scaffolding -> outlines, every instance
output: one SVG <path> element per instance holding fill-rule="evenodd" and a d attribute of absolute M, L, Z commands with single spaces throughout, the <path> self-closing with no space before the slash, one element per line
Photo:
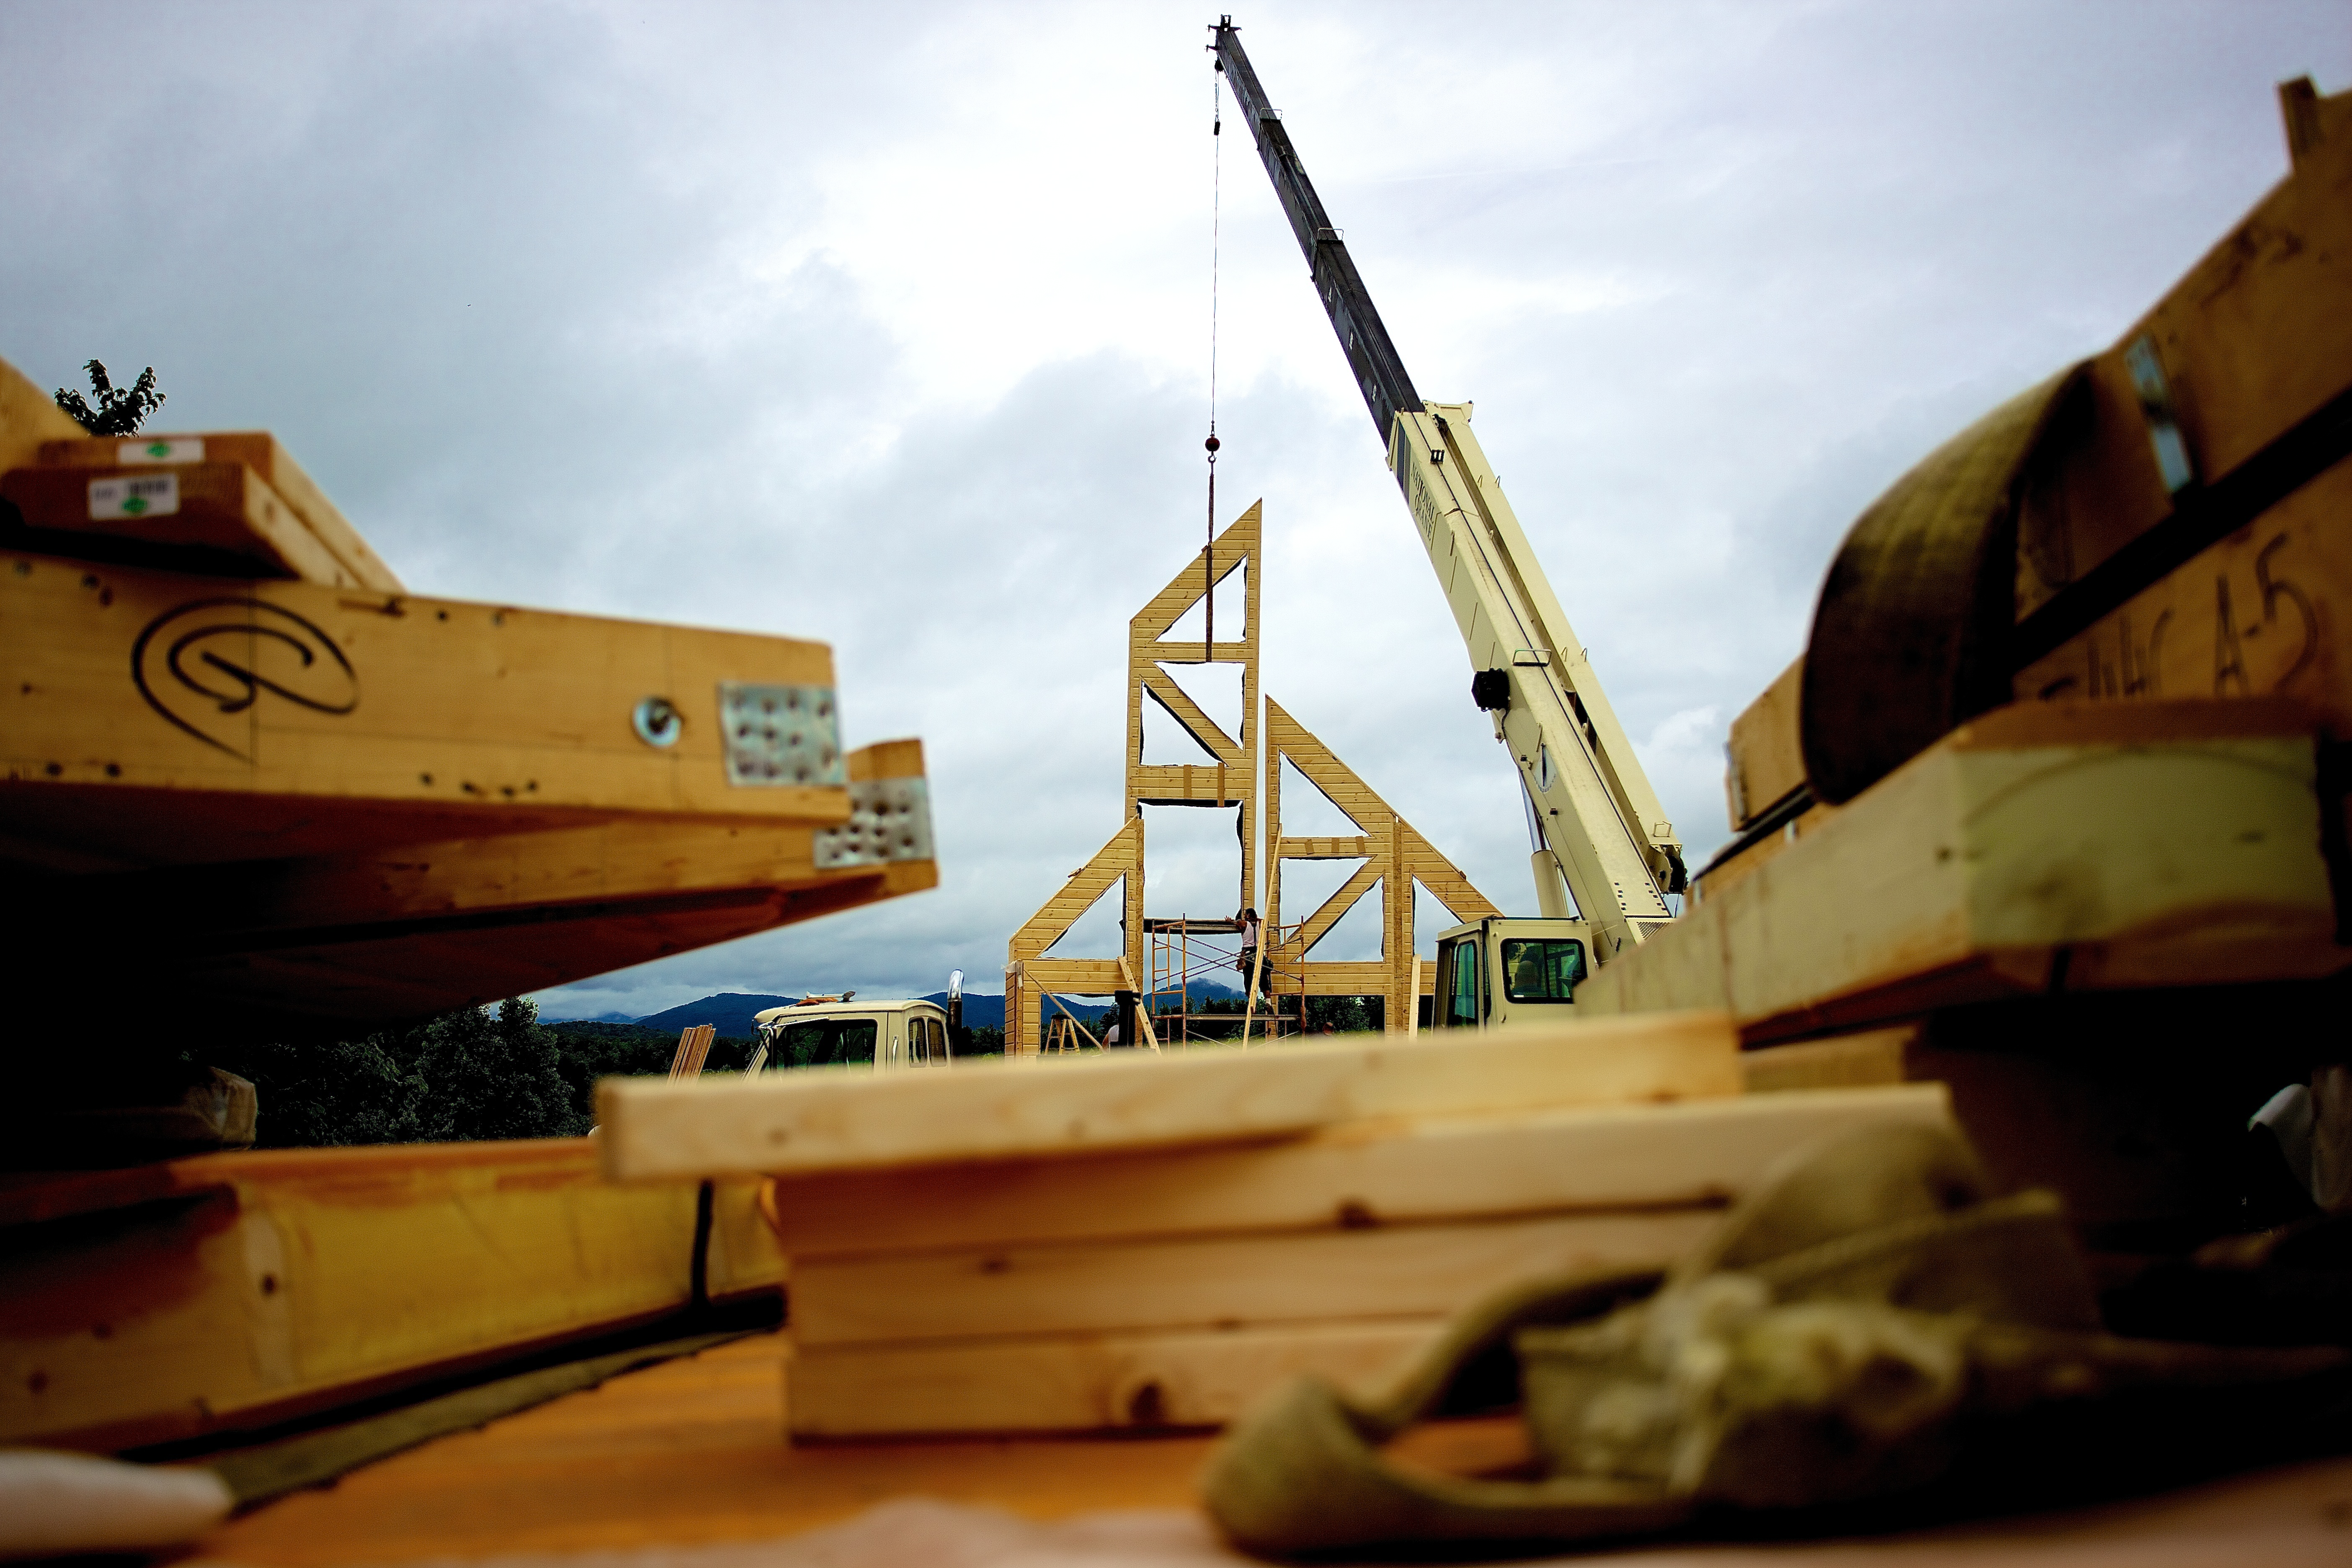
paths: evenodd
<path fill-rule="evenodd" d="M 1238 1041 L 1248 1023 L 1252 1039 L 1271 1039 L 1306 1032 L 1305 993 L 1278 986 L 1272 945 L 1262 952 L 1261 996 L 1256 1008 L 1247 1007 L 1247 976 L 1241 973 L 1240 926 L 1234 920 L 1175 918 L 1147 919 L 1144 923 L 1150 942 L 1150 985 L 1138 1005 L 1148 1008 L 1160 1038 L 1170 1046 L 1188 1046 L 1194 1038 L 1215 1042 Z M 1194 983 L 1226 974 L 1236 974 L 1244 1004 L 1243 1012 L 1194 1007 Z M 1279 932 L 1266 926 L 1262 940 L 1278 943 Z"/>

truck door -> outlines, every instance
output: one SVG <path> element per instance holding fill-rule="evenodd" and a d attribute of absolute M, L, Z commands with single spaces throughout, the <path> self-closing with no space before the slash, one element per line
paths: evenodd
<path fill-rule="evenodd" d="M 1435 1027 L 1479 1027 L 1486 1013 L 1479 933 L 1471 933 L 1441 944 L 1436 988 Z"/>

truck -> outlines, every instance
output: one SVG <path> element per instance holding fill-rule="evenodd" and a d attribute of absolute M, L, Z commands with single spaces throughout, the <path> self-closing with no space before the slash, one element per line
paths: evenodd
<path fill-rule="evenodd" d="M 1229 15 L 1213 28 L 1212 58 L 1231 90 L 1302 253 L 1472 662 L 1471 695 L 1514 760 L 1526 811 L 1538 916 L 1493 918 L 1447 930 L 1439 937 L 1433 1027 L 1481 1027 L 1563 1016 L 1579 982 L 1675 918 L 1668 900 L 1687 887 L 1682 845 L 1472 429 L 1473 404 L 1424 401 L 1416 390 L 1337 227 L 1315 191 L 1284 123 L 1252 68 Z"/>

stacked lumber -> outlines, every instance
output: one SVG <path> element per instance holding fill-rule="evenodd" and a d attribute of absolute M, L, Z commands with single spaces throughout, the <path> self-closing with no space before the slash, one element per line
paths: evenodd
<path fill-rule="evenodd" d="M 698 1194 L 693 1187 L 618 1189 L 600 1180 L 591 1139 L 216 1153 L 103 1173 L 0 1178 L 0 1442 L 109 1450 L 258 1427 L 560 1343 L 645 1323 L 688 1306 L 694 1288 Z M 777 1289 L 782 1260 L 754 1206 L 756 1183 L 716 1184 L 702 1284 L 712 1301 Z"/>
<path fill-rule="evenodd" d="M 607 1170 L 621 1181 L 669 1180 L 761 1169 L 776 1173 L 761 1199 L 790 1263 L 792 1291 L 788 1427 L 795 1438 L 1218 1426 L 1283 1376 L 1311 1369 L 1358 1385 L 1391 1373 L 1475 1299 L 1521 1278 L 1574 1268 L 1659 1267 L 1702 1240 L 1724 1207 L 1789 1149 L 1864 1121 L 1944 1117 L 1943 1091 L 1932 1085 L 1740 1096 L 1736 1035 L 1723 1016 L 1696 1014 L 1501 1033 L 1471 1042 L 1355 1043 L 1084 1060 L 980 1062 L 925 1076 L 797 1075 L 771 1085 L 609 1082 L 599 1094 Z"/>
<path fill-rule="evenodd" d="M 1725 1007 L 1751 1047 L 1751 1087 L 1943 1079 L 1969 1135 L 2002 1179 L 2058 1187 L 2076 1218 L 2123 1252 L 2180 1250 L 2244 1221 L 2263 1173 L 2246 1163 L 2245 1119 L 2280 1089 L 2341 1058 L 2351 813 L 2341 741 L 2352 721 L 2352 562 L 2341 525 L 2352 479 L 2352 93 L 2321 97 L 2307 79 L 2282 85 L 2290 173 L 2115 342 L 2005 404 L 1924 458 L 1854 522 L 1827 572 L 1805 652 L 1731 727 L 1727 788 L 1735 841 L 1695 879 L 1686 915 L 1579 988 L 1580 1012 Z"/>
<path fill-rule="evenodd" d="M 44 915 L 20 961 L 57 975 L 56 994 L 107 994 L 124 1010 L 233 1037 L 320 1032 L 499 999 L 936 884 L 919 742 L 845 747 L 831 649 L 815 642 L 410 595 L 274 438 L 253 433 L 93 441 L 12 367 L 0 367 L 0 659 L 7 701 L 0 745 L 0 884 Z"/>
<path fill-rule="evenodd" d="M 1740 878 L 1714 887 L 1687 916 L 1579 987 L 1579 1009 L 1605 1014 L 1716 1006 L 1733 1014 L 1751 1045 L 1912 1018 L 1932 1008 L 2068 991 L 2316 979 L 2344 968 L 2352 952 L 2338 944 L 2329 868 L 2323 848 L 2317 748 L 2309 715 L 2292 703 L 2019 703 L 1962 727 Z"/>
<path fill-rule="evenodd" d="M 51 439 L 39 443 L 33 464 L 0 474 L 0 496 L 16 508 L 27 534 L 20 540 L 28 548 L 66 546 L 59 553 L 84 553 L 96 535 L 125 542 L 150 564 L 170 564 L 221 575 L 299 580 L 331 586 L 400 594 L 403 584 L 319 487 L 267 432 Z"/>

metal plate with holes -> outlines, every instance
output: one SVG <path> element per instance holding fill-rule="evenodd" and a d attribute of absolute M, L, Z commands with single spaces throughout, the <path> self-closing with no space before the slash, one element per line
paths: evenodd
<path fill-rule="evenodd" d="M 719 702 L 728 781 L 731 785 L 776 786 L 833 786 L 845 783 L 835 690 L 827 687 L 720 682 Z"/>
<path fill-rule="evenodd" d="M 930 859 L 934 857 L 927 781 L 919 776 L 850 784 L 851 817 L 843 826 L 820 830 L 813 836 L 814 862 L 819 869 L 849 868 L 900 861 Z"/>

